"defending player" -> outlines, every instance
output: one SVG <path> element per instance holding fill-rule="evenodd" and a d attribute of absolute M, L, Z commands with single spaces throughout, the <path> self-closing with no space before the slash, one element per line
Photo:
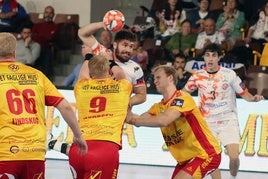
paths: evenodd
<path fill-rule="evenodd" d="M 169 151 L 178 163 L 172 175 L 172 179 L 199 179 L 203 178 L 208 174 L 218 168 L 221 160 L 221 150 L 215 138 L 203 118 L 201 113 L 196 105 L 194 100 L 189 93 L 176 89 L 177 79 L 177 72 L 172 66 L 162 65 L 157 67 L 153 70 L 154 78 L 154 82 L 158 92 L 163 95 L 163 99 L 159 102 L 155 104 L 146 112 L 141 115 L 141 116 L 129 113 L 127 120 L 127 122 L 131 123 L 137 126 L 160 127 L 164 139 Z"/>
<path fill-rule="evenodd" d="M 97 55 L 88 60 L 89 75 L 89 79 L 87 74 L 85 77 L 81 75 L 74 89 L 77 104 L 79 123 L 84 137 L 90 150 L 85 156 L 80 156 L 76 153 L 78 149 L 76 145 L 72 145 L 69 154 L 69 160 L 74 178 L 80 179 L 87 178 L 99 178 L 108 179 L 116 178 L 119 165 L 119 151 L 121 148 L 121 140 L 123 127 L 125 120 L 132 90 L 132 85 L 127 79 L 117 80 L 112 79 L 109 73 L 111 65 L 115 65 L 115 63 L 110 63 L 106 57 L 101 55 Z"/>

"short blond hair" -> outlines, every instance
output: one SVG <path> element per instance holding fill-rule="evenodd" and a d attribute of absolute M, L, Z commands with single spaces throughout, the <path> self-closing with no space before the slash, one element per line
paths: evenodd
<path fill-rule="evenodd" d="M 154 67 L 152 71 L 153 71 L 153 73 L 159 70 L 163 69 L 164 73 L 168 76 L 172 76 L 173 77 L 174 85 L 176 85 L 178 81 L 178 74 L 176 70 L 173 66 L 165 65 L 161 65 Z"/>
<path fill-rule="evenodd" d="M 106 74 L 110 67 L 109 65 L 109 61 L 106 56 L 102 55 L 95 55 L 97 56 L 93 56 L 90 60 L 89 59 L 88 66 L 90 73 L 91 76 L 98 77 L 103 75 Z"/>
<path fill-rule="evenodd" d="M 4 33 L 0 33 L 0 45 L 1 43 L 0 52 L 0 58 L 8 58 L 15 57 L 13 56 L 15 52 L 16 46 L 17 41 L 14 35 L 10 33 L 2 32 Z"/>

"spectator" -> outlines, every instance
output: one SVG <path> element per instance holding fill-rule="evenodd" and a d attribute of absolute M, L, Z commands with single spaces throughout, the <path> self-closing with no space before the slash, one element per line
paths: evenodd
<path fill-rule="evenodd" d="M 205 20 L 204 25 L 204 31 L 198 34 L 195 46 L 195 50 L 196 56 L 200 56 L 202 54 L 203 48 L 209 44 L 214 43 L 221 45 L 222 50 L 226 50 L 226 46 L 225 37 L 223 33 L 216 30 L 216 27 L 215 22 L 213 19 L 209 18 Z"/>
<path fill-rule="evenodd" d="M 40 44 L 32 40 L 31 33 L 32 35 L 32 24 L 27 23 L 26 25 L 26 23 L 22 25 L 19 36 L 21 36 L 20 37 L 17 42 L 16 49 L 16 60 L 21 63 L 29 65 L 34 66 L 36 60 L 39 58 L 41 49 Z"/>
<path fill-rule="evenodd" d="M 0 10 L 1 8 L 0 17 L 0 32 L 17 32 L 19 27 L 25 22 L 29 21 L 29 17 L 26 11 L 22 5 L 15 0 L 0 0 Z"/>
<path fill-rule="evenodd" d="M 127 116 L 126 122 L 137 126 L 160 127 L 164 139 L 169 152 L 172 154 L 177 163 L 172 175 L 171 179 L 188 179 L 192 178 L 199 179 L 203 178 L 216 169 L 217 169 L 220 164 L 221 158 L 221 151 L 220 147 L 217 143 L 217 141 L 210 130 L 194 100 L 189 93 L 182 91 L 176 89 L 177 77 L 176 70 L 172 67 L 164 65 L 160 65 L 153 70 L 155 78 L 154 82 L 159 93 L 162 94 L 163 98 L 160 102 L 156 103 L 146 112 L 140 115 L 132 114 L 130 111 Z"/>
<path fill-rule="evenodd" d="M 68 87 L 74 87 L 74 86 L 76 83 L 78 79 L 80 70 L 81 70 L 82 64 L 83 63 L 78 63 L 80 64 L 77 64 L 71 73 L 65 78 L 63 82 L 63 86 Z M 86 54 L 92 53 L 92 49 L 86 45 L 84 43 L 82 46 L 82 57 L 83 55 L 84 59 L 88 59 L 90 57 Z"/>
<path fill-rule="evenodd" d="M 226 39 L 231 48 L 232 47 L 235 45 L 235 44 L 237 40 L 241 40 L 242 34 L 240 29 L 245 26 L 245 19 L 244 12 L 238 10 L 238 0 L 227 0 L 223 9 L 225 11 L 224 12 L 220 14 L 217 20 L 216 25 L 216 29 L 225 34 Z"/>
<path fill-rule="evenodd" d="M 204 29 L 204 22 L 206 18 L 212 18 L 214 19 L 213 13 L 209 11 L 209 6 L 211 2 L 211 0 L 198 0 L 198 9 L 194 9 L 188 12 L 186 17 L 191 21 L 192 29 L 193 32 L 196 33 L 202 32 Z"/>
<path fill-rule="evenodd" d="M 58 109 L 64 119 L 70 127 L 74 135 L 73 142 L 79 146 L 81 154 L 87 154 L 87 146 L 79 127 L 75 113 L 73 109 L 66 99 L 62 96 L 56 88 L 48 79 L 45 75 L 38 70 L 15 61 L 16 47 L 16 40 L 13 34 L 7 33 L 0 33 L 0 42 L 1 46 L 0 51 L 0 71 L 4 78 L 0 83 L 1 94 L 0 115 L 0 167 L 1 179 L 4 174 L 4 178 L 28 179 L 37 178 L 44 179 L 45 175 L 46 134 L 45 106 L 52 106 Z"/>
<path fill-rule="evenodd" d="M 186 13 L 182 8 L 181 3 L 180 5 L 180 0 L 168 0 L 164 5 L 164 6 L 159 8 L 154 12 L 153 17 L 155 19 L 156 23 L 156 31 L 159 31 L 160 35 L 166 38 L 168 38 L 180 30 L 180 26 L 182 21 L 186 19 Z M 158 36 L 158 34 L 154 34 L 157 36 Z"/>
<path fill-rule="evenodd" d="M 179 90 L 183 89 L 188 80 L 191 76 L 192 74 L 189 72 L 185 70 L 186 62 L 186 57 L 182 54 L 178 53 L 180 54 L 176 54 L 174 58 L 173 65 L 173 66 L 177 72 L 178 76 L 177 85 L 176 83 L 176 88 Z"/>
<path fill-rule="evenodd" d="M 172 36 L 165 46 L 165 49 L 167 49 L 167 52 L 170 57 L 168 58 L 174 59 L 174 55 L 175 55 L 181 52 L 186 56 L 188 57 L 190 54 L 191 47 L 192 48 L 194 48 L 197 36 L 191 32 L 191 24 L 189 20 L 184 20 L 181 25 L 181 32 L 178 32 Z"/>
<path fill-rule="evenodd" d="M 259 17 L 257 21 L 254 25 L 249 28 L 247 35 L 246 39 L 245 37 L 245 42 L 249 44 L 255 50 L 262 52 L 264 45 L 262 45 L 268 41 L 268 1 L 266 0 L 266 2 L 259 13 Z"/>
<path fill-rule="evenodd" d="M 256 1 L 250 0 L 241 0 L 240 2 L 242 3 L 243 7 L 243 12 L 245 13 L 245 17 L 248 22 L 249 22 L 250 26 L 254 24 L 258 18 L 259 13 L 258 15 L 258 13 L 260 9 L 264 5 L 266 0 L 260 0 Z"/>
<path fill-rule="evenodd" d="M 55 16 L 54 8 L 51 6 L 47 6 L 44 11 L 43 18 L 43 22 L 38 23 L 34 24 L 32 31 L 32 37 L 34 41 L 38 42 L 41 46 L 41 52 L 40 57 L 36 62 L 36 68 L 40 69 L 43 73 L 51 79 L 52 79 L 53 75 L 53 69 L 52 65 L 53 61 L 52 62 L 53 58 L 52 48 L 54 48 L 54 42 L 55 44 L 57 34 L 58 26 L 57 24 L 53 22 L 54 14 Z"/>
<path fill-rule="evenodd" d="M 133 60 L 135 62 L 139 64 L 142 69 L 145 75 L 146 74 L 151 70 L 149 68 L 148 70 L 149 61 L 148 52 L 145 50 L 143 48 L 140 44 L 140 41 L 137 40 L 135 43 L 135 46 L 133 50 L 133 54 L 131 60 Z"/>

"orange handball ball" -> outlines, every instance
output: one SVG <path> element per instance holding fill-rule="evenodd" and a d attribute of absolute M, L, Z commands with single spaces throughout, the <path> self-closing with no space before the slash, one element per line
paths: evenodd
<path fill-rule="evenodd" d="M 117 10 L 110 10 L 107 12 L 106 13 L 103 18 L 103 22 L 106 27 L 109 31 L 115 32 L 119 31 L 123 28 L 125 23 L 125 19 L 124 14 Z"/>

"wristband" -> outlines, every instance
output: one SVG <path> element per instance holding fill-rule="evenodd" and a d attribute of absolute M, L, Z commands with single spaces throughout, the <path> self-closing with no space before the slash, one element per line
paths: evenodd
<path fill-rule="evenodd" d="M 111 70 L 114 66 L 118 66 L 117 62 L 116 64 L 115 61 L 111 60 L 109 60 L 110 64 L 110 68 Z"/>
<path fill-rule="evenodd" d="M 85 55 L 85 59 L 83 60 L 87 61 L 85 60 L 90 60 L 94 55 L 90 53 L 88 53 Z"/>

